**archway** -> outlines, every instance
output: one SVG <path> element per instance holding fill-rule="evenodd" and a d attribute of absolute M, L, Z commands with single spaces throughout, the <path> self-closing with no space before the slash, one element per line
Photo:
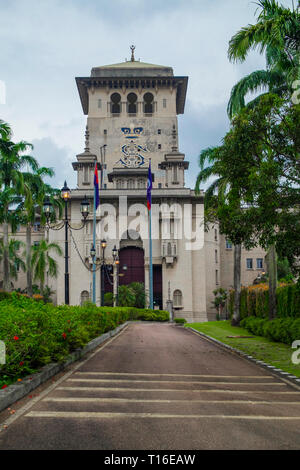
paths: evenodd
<path fill-rule="evenodd" d="M 133 246 L 127 246 L 120 249 L 120 274 L 123 274 L 120 277 L 120 285 L 127 285 L 133 282 L 145 283 L 144 262 L 144 250 L 141 248 Z M 125 265 L 127 266 L 127 270 L 122 270 Z"/>

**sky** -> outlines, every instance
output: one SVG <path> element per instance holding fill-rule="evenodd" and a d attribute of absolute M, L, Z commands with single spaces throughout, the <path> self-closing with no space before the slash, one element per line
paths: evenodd
<path fill-rule="evenodd" d="M 84 149 L 84 137 L 86 118 L 83 114 L 75 82 L 76 76 L 89 76 L 92 67 L 121 62 L 130 58 L 130 45 L 136 45 L 135 57 L 145 62 L 173 67 L 175 75 L 189 77 L 185 114 L 179 116 L 179 147 L 190 163 L 185 185 L 193 188 L 198 170 L 198 156 L 205 147 L 219 145 L 230 126 L 226 111 L 231 89 L 238 80 L 252 71 L 264 68 L 265 59 L 256 52 L 251 53 L 244 64 L 233 64 L 228 61 L 227 53 L 229 40 L 240 28 L 255 22 L 256 2 L 247 0 L 141 0 L 9 0 L 0 0 L 0 39 L 1 49 L 0 72 L 0 118 L 9 123 L 13 129 L 15 141 L 26 140 L 34 145 L 33 155 L 37 158 L 41 166 L 53 167 L 56 174 L 51 183 L 60 188 L 66 178 L 70 187 L 76 187 L 76 175 L 71 164 Z M 293 0 L 281 0 L 282 4 L 290 7 Z"/>

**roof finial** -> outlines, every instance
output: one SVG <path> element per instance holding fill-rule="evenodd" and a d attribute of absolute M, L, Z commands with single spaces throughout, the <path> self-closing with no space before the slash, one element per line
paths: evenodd
<path fill-rule="evenodd" d="M 135 61 L 134 52 L 136 48 L 133 44 L 130 48 L 131 50 L 131 54 L 132 52 L 131 57 L 131 61 L 133 62 Z"/>
<path fill-rule="evenodd" d="M 86 126 L 85 137 L 85 151 L 88 152 L 89 152 L 89 131 L 88 126 Z"/>

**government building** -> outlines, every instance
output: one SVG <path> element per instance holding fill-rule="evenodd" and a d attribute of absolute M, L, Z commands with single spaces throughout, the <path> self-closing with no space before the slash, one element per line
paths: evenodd
<path fill-rule="evenodd" d="M 91 76 L 75 78 L 83 113 L 88 117 L 85 132 L 85 150 L 74 158 L 73 169 L 77 174 L 77 187 L 71 190 L 68 205 L 68 217 L 70 225 L 68 232 L 68 254 L 69 298 L 70 304 L 79 305 L 92 298 L 93 272 L 93 255 L 96 267 L 96 303 L 101 305 L 101 291 L 112 292 L 118 281 L 119 285 L 141 282 L 149 293 L 149 213 L 147 207 L 147 190 L 148 170 L 151 161 L 152 187 L 151 233 L 152 237 L 153 293 L 156 308 L 167 309 L 167 301 L 173 301 L 174 317 L 183 317 L 189 321 L 205 321 L 215 318 L 216 311 L 213 306 L 214 290 L 220 287 L 227 289 L 233 286 L 233 245 L 219 233 L 218 225 L 205 232 L 203 223 L 205 194 L 202 190 L 199 195 L 185 185 L 185 176 L 189 168 L 189 162 L 179 148 L 178 139 L 179 132 L 177 115 L 184 113 L 188 83 L 188 76 L 175 76 L 171 67 L 144 63 L 135 59 L 133 46 L 131 59 L 122 63 L 91 68 Z M 264 251 L 259 247 L 250 251 L 242 250 L 242 285 L 249 285 L 265 270 Z M 65 302 L 65 257 L 58 257 L 59 273 L 57 279 L 49 279 L 48 283 L 55 292 L 55 300 L 59 305 Z M 44 230 L 37 225 L 33 229 L 33 240 L 37 243 L 46 234 L 49 240 L 60 244 L 63 252 L 65 248 L 65 230 Z M 100 204 L 96 213 L 96 247 L 93 246 L 93 232 L 94 176 L 96 163 L 98 168 Z M 85 199 L 91 203 L 88 217 L 84 221 L 81 212 L 81 204 Z M 26 275 L 20 272 L 15 287 L 26 287 Z M 21 228 L 14 238 L 25 238 L 25 229 Z M 118 252 L 119 266 L 115 268 L 114 246 Z"/>

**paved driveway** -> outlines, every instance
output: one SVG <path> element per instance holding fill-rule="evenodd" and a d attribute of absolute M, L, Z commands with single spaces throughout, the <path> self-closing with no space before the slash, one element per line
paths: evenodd
<path fill-rule="evenodd" d="M 136 323 L 128 326 L 121 334 L 107 342 L 86 360 L 76 364 L 38 397 L 16 413 L 15 420 L 0 435 L 0 449 L 102 449 L 106 450 L 141 449 L 150 450 L 199 449 L 300 449 L 299 425 L 300 421 L 300 392 L 258 366 L 250 363 L 186 329 L 167 324 L 154 324 Z"/>

